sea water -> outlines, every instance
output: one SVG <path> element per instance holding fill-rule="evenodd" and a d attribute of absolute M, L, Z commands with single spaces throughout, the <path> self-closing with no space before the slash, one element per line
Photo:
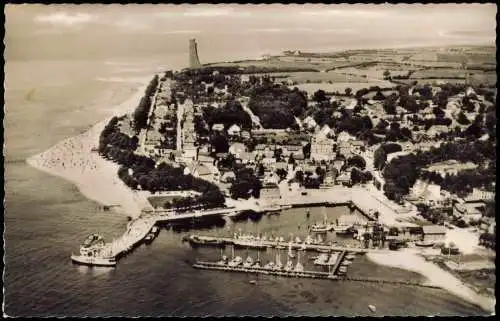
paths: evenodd
<path fill-rule="evenodd" d="M 135 64 L 133 58 L 125 62 L 108 58 L 100 60 L 36 60 L 8 61 L 6 65 L 5 147 L 5 244 L 4 301 L 6 314 L 12 316 L 123 316 L 278 315 L 369 315 L 368 304 L 377 306 L 377 315 L 475 315 L 484 313 L 479 309 L 441 290 L 401 286 L 259 276 L 257 286 L 247 283 L 255 277 L 243 274 L 195 270 L 189 264 L 198 258 L 219 259 L 221 251 L 213 249 L 192 249 L 180 239 L 189 233 L 230 235 L 235 231 L 281 235 L 287 239 L 293 235 L 304 239 L 308 225 L 321 220 L 323 209 L 311 207 L 311 217 L 307 220 L 304 209 L 290 209 L 277 216 L 262 217 L 259 222 L 248 220 L 208 229 L 176 231 L 163 229 L 151 245 L 144 245 L 120 260 L 116 268 L 90 268 L 71 264 L 70 257 L 89 233 L 99 232 L 108 240 L 119 236 L 125 229 L 128 219 L 119 213 L 101 211 L 98 204 L 83 197 L 74 185 L 64 180 L 41 172 L 26 165 L 26 158 L 43 151 L 65 138 L 76 135 L 115 112 L 114 107 L 129 97 L 140 84 L 137 79 L 157 73 L 159 60 L 144 58 Z M 363 258 L 358 258 L 349 268 L 349 273 L 358 276 L 419 280 L 420 276 L 414 273 L 376 265 Z M 329 220 L 350 212 L 346 207 L 327 209 Z M 260 253 L 263 261 L 273 259 L 276 252 Z M 247 256 L 246 250 L 236 250 L 237 255 Z M 249 251 L 250 255 L 256 257 L 256 251 Z M 283 251 L 282 262 L 286 259 Z"/>

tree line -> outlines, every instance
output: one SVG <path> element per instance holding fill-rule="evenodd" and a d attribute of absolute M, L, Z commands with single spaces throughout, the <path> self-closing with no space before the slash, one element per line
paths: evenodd
<path fill-rule="evenodd" d="M 138 131 L 142 129 L 146 128 L 148 116 L 151 106 L 152 102 L 152 98 L 154 95 L 156 88 L 158 87 L 159 79 L 158 75 L 155 75 L 146 88 L 144 96 L 141 99 L 138 106 L 135 110 L 133 116 L 134 124 L 134 128 Z"/>

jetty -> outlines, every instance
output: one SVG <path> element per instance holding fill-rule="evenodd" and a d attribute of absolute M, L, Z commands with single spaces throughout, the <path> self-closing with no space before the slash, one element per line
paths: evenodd
<path fill-rule="evenodd" d="M 218 262 L 196 261 L 196 263 L 192 264 L 192 267 L 197 269 L 214 270 L 228 272 L 233 272 L 251 274 L 261 274 L 295 278 L 299 278 L 322 279 L 336 281 L 348 281 L 365 282 L 383 284 L 389 284 L 400 285 L 415 286 L 431 288 L 441 288 L 438 286 L 415 282 L 399 280 L 382 279 L 374 278 L 352 277 L 342 276 L 336 275 L 336 272 L 311 271 L 303 270 L 305 271 L 292 271 L 278 270 L 269 268 L 261 267 L 227 266 Z"/>
<path fill-rule="evenodd" d="M 254 242 L 256 248 L 264 247 L 268 248 L 283 247 L 289 247 L 294 250 L 301 250 L 321 252 L 342 252 L 365 253 L 371 249 L 358 248 L 354 247 L 348 247 L 333 245 L 328 245 L 312 244 L 283 241 L 282 242 L 273 240 L 259 240 Z M 200 235 L 191 235 L 205 244 L 203 245 L 218 245 L 222 244 L 229 245 L 236 245 L 237 238 L 225 237 L 212 236 Z M 249 243 L 246 247 L 253 248 L 252 243 Z"/>

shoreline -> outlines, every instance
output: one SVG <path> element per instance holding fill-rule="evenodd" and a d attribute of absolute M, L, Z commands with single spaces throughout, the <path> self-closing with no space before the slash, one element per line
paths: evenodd
<path fill-rule="evenodd" d="M 94 124 L 87 130 L 79 135 L 70 137 L 54 145 L 45 151 L 27 158 L 26 163 L 32 167 L 48 174 L 62 178 L 74 184 L 85 197 L 104 205 L 118 205 L 122 212 L 133 219 L 138 217 L 143 206 L 144 199 L 140 194 L 129 189 L 119 178 L 117 174 L 119 165 L 103 158 L 96 152 L 91 152 L 91 149 L 97 147 L 102 130 L 112 117 L 133 112 L 141 99 L 147 86 L 146 77 L 145 82 L 136 88 L 132 96 L 116 106 L 113 110 L 113 114 L 105 119 Z"/>
<path fill-rule="evenodd" d="M 465 285 L 465 284 L 450 273 L 444 270 L 435 264 L 426 260 L 416 252 L 409 250 L 402 250 L 398 251 L 383 253 L 376 253 L 370 252 L 366 254 L 367 258 L 374 263 L 385 266 L 402 269 L 420 274 L 427 279 L 426 284 L 438 286 L 450 293 L 468 302 L 476 305 L 485 311 L 493 315 L 495 312 L 496 299 L 484 296 L 477 293 Z"/>

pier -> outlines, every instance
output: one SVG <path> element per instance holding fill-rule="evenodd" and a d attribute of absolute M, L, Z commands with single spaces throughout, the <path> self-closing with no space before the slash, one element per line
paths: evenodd
<path fill-rule="evenodd" d="M 255 247 L 264 247 L 268 248 L 279 247 L 290 247 L 295 250 L 301 250 L 323 252 L 342 252 L 365 253 L 371 250 L 369 249 L 357 248 L 351 247 L 347 247 L 332 245 L 307 244 L 303 243 L 289 242 L 278 242 L 270 240 L 261 240 L 259 241 L 255 241 Z M 192 235 L 201 241 L 207 243 L 203 244 L 208 246 L 217 244 L 218 245 L 222 243 L 226 245 L 239 245 L 234 242 L 238 239 L 227 237 L 206 236 L 200 235 Z M 247 246 L 251 248 L 252 244 Z"/>
<path fill-rule="evenodd" d="M 246 267 L 238 266 L 232 267 L 215 262 L 210 262 L 198 261 L 192 265 L 193 268 L 209 270 L 214 270 L 228 272 L 234 272 L 252 274 L 261 274 L 295 278 L 299 278 L 322 279 L 336 281 L 348 281 L 365 282 L 383 284 L 414 286 L 438 289 L 441 287 L 437 286 L 431 285 L 416 282 L 373 278 L 359 277 L 342 277 L 332 273 L 317 271 L 291 271 L 277 270 L 260 267 Z"/>

